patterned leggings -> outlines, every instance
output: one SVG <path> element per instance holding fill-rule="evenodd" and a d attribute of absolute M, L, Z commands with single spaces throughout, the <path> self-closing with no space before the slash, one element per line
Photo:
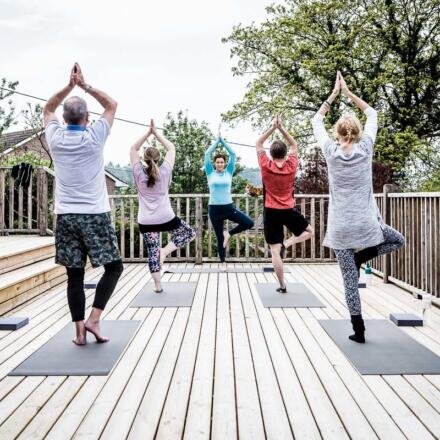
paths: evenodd
<path fill-rule="evenodd" d="M 359 274 L 355 262 L 355 249 L 346 249 L 338 250 L 334 250 L 338 260 L 343 279 L 347 306 L 350 312 L 350 315 L 361 315 L 361 302 L 358 288 Z M 385 241 L 377 246 L 378 255 L 381 255 L 396 251 L 403 246 L 405 240 L 402 234 L 387 225 L 383 225 L 382 229 Z"/>
<path fill-rule="evenodd" d="M 160 271 L 160 232 L 148 232 L 143 234 L 144 241 L 146 245 L 148 253 L 148 261 L 150 272 L 152 273 Z M 181 221 L 181 225 L 171 231 L 172 237 L 172 241 L 178 249 L 190 241 L 194 239 L 195 235 L 194 229 L 192 228 L 183 221 Z"/>

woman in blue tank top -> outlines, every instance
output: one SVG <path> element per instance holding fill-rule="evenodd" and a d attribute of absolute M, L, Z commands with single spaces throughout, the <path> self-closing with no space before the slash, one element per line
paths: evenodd
<path fill-rule="evenodd" d="M 234 173 L 236 156 L 234 151 L 222 138 L 218 138 L 207 150 L 205 154 L 205 170 L 207 177 L 210 194 L 209 205 L 208 209 L 210 220 L 215 232 L 217 240 L 217 250 L 221 263 L 221 269 L 226 270 L 225 258 L 226 254 L 225 250 L 231 236 L 239 233 L 253 227 L 254 223 L 252 219 L 234 207 L 231 195 L 232 178 Z M 218 146 L 224 147 L 230 156 L 228 163 L 225 155 L 219 152 L 212 159 L 212 154 Z M 224 231 L 224 220 L 230 220 L 237 224 L 235 227 L 228 231 Z"/>

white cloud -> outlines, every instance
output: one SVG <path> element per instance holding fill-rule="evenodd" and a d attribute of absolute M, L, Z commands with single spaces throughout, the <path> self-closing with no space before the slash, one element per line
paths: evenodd
<path fill-rule="evenodd" d="M 2 70 L 0 75 L 20 82 L 19 90 L 46 98 L 66 83 L 71 65 L 74 61 L 80 62 L 89 83 L 106 91 L 119 101 L 118 116 L 143 122 L 154 116 L 160 124 L 169 111 L 188 110 L 190 117 L 207 121 L 213 131 L 217 131 L 221 113 L 231 108 L 232 104 L 239 101 L 244 93 L 245 79 L 232 77 L 228 47 L 221 43 L 221 38 L 228 35 L 235 24 L 259 21 L 265 17 L 264 8 L 269 0 L 212 1 L 200 0 L 147 2 L 139 0 L 113 1 L 95 1 L 77 0 L 74 4 L 52 0 L 39 1 L 21 0 L 0 0 L 2 15 L 0 19 L 0 48 L 2 55 Z M 142 133 L 142 128 L 116 122 L 106 150 L 106 158 L 115 162 L 127 163 L 130 144 Z M 225 131 L 229 138 L 253 145 L 256 135 L 247 123 Z M 251 166 L 256 164 L 254 150 L 238 148 L 237 153 L 245 158 L 245 163 Z M 90 109 L 99 109 L 99 105 L 88 97 Z M 17 98 L 17 108 L 27 99 Z"/>

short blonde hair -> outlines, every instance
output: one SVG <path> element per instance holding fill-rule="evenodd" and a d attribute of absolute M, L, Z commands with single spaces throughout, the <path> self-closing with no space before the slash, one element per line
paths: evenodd
<path fill-rule="evenodd" d="M 345 142 L 346 141 L 350 143 L 355 143 L 359 141 L 362 135 L 362 131 L 363 131 L 361 123 L 358 118 L 354 114 L 350 114 L 341 117 L 337 122 L 335 126 L 334 132 L 335 136 L 338 140 L 342 138 Z"/>

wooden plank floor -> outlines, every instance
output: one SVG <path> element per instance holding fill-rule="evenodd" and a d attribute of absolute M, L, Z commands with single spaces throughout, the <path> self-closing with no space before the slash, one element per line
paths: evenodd
<path fill-rule="evenodd" d="M 8 373 L 70 321 L 65 294 L 65 283 L 32 300 L 13 314 L 30 316 L 30 324 L 17 332 L 0 332 L 0 439 L 99 439 L 236 439 L 403 439 L 432 439 L 440 437 L 440 376 L 427 375 L 397 376 L 360 376 L 319 325 L 318 318 L 347 318 L 339 268 L 335 265 L 291 264 L 288 280 L 304 282 L 328 306 L 323 309 L 263 309 L 253 283 L 274 281 L 273 273 L 203 274 L 166 274 L 163 279 L 170 281 L 198 281 L 193 308 L 154 308 L 132 309 L 127 306 L 150 277 L 144 264 L 131 264 L 126 267 L 118 286 L 105 311 L 105 319 L 135 319 L 143 322 L 110 376 L 103 377 L 7 377 Z M 416 311 L 411 295 L 392 285 L 383 285 L 377 277 L 374 284 L 361 292 L 365 318 L 385 318 L 391 312 Z M 426 327 L 402 329 L 440 356 L 440 309 L 431 309 Z M 99 279 L 101 268 L 87 272 L 87 280 Z M 86 291 L 88 308 L 92 301 L 92 291 Z"/>

